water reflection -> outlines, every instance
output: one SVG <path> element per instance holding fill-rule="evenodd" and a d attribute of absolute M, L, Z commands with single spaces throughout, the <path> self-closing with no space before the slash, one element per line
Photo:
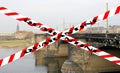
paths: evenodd
<path fill-rule="evenodd" d="M 66 60 L 63 65 L 61 69 L 62 73 L 84 73 L 83 69 L 76 63 L 72 61 L 68 60 Z"/>
<path fill-rule="evenodd" d="M 4 66 L 0 68 L 0 73 L 61 73 L 61 69 L 62 65 L 67 58 L 68 57 L 53 58 L 42 58 L 39 56 L 37 57 L 33 54 L 29 54 L 31 55 L 28 55 L 18 60 Z M 10 49 L 0 49 L 0 58 L 3 58 L 9 55 L 18 51 L 20 50 Z"/>
<path fill-rule="evenodd" d="M 66 57 L 61 57 L 59 58 L 36 58 L 36 63 L 35 63 L 37 68 L 41 67 L 39 66 L 43 66 L 47 67 L 47 73 L 79 73 L 83 73 L 83 71 L 81 67 L 77 64 L 69 60 L 68 61 Z M 62 71 L 63 72 L 61 72 L 61 71 Z"/>
<path fill-rule="evenodd" d="M 61 57 L 57 58 L 36 58 L 36 63 L 35 64 L 37 68 L 40 66 L 46 66 L 47 68 L 47 73 L 61 73 L 61 68 L 64 62 L 67 58 L 68 57 Z"/>

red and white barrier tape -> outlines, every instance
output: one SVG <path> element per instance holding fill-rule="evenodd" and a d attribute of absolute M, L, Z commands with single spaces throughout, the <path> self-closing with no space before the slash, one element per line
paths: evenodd
<path fill-rule="evenodd" d="M 54 42 L 59 40 L 63 38 L 64 38 L 63 41 L 65 38 L 65 41 L 69 42 L 69 43 L 73 44 L 71 43 L 75 43 L 72 45 L 78 46 L 78 48 L 80 44 L 80 47 L 84 49 L 85 50 L 86 50 L 84 44 L 81 45 L 84 47 L 81 47 L 80 42 L 82 41 L 76 41 L 74 38 L 70 37 L 68 38 L 69 37 L 64 35 L 71 35 L 73 32 L 73 30 L 77 31 L 78 29 L 79 28 L 73 28 L 75 27 L 70 28 L 67 32 L 63 32 L 62 34 L 62 32 L 57 34 L 58 33 L 54 31 L 54 32 L 52 31 L 55 29 L 50 28 L 50 30 L 46 27 L 45 26 L 43 30 L 46 31 L 50 32 L 49 33 L 53 32 L 54 33 L 53 35 L 57 35 L 50 38 L 47 38 L 46 40 L 39 43 L 37 43 L 37 47 L 36 48 L 36 43 L 35 45 L 28 48 L 27 47 L 25 51 L 25 49 L 15 54 L 13 54 L 10 56 L 0 60 L 0 66 L 4 66 L 4 65 L 9 63 L 24 56 L 25 55 L 26 55 L 37 50 L 37 48 L 39 48 L 43 47 L 44 45 L 44 47 L 50 45 L 48 44 L 54 43 Z M 33 23 L 32 21 L 28 21 L 31 19 L 25 17 L 24 18 L 17 18 L 17 21 L 19 19 L 20 21 L 24 21 L 28 23 L 29 25 L 34 26 L 42 27 L 41 30 L 43 27 L 42 26 L 44 25 L 42 24 L 37 25 L 39 24 L 37 23 Z M 103 58 L 113 62 L 117 61 L 118 63 L 115 63 L 119 65 L 119 64 L 120 59 L 111 55 L 112 56 L 110 57 L 110 54 L 106 53 L 107 54 L 108 54 L 107 56 L 106 54 L 107 58 Z M 95 17 L 94 19 L 93 17 L 92 23 L 90 20 L 90 23 L 85 23 L 87 22 L 82 23 L 79 29 L 79 30 L 82 30 L 84 27 L 85 26 L 88 24 L 95 24 L 97 20 L 97 17 Z M 92 53 L 92 51 L 95 52 L 93 51 L 98 50 L 93 47 L 95 50 L 92 49 L 87 46 L 87 48 L 90 52 L 90 49 Z M 119 13 L 118 8 L 119 10 L 119 5 L 116 9 L 115 14 L 118 14 Z M 0 7 L 0 10 L 4 10 L 5 8 L 5 10 L 8 9 L 4 7 Z M 108 16 L 106 18 L 106 12 L 103 20 L 107 18 Z M 108 57 L 109 54 L 109 57 L 111 58 L 112 58 L 112 61 L 111 59 L 107 59 Z M 102 56 L 105 56 L 104 53 Z M 10 13 L 6 14 L 6 15 L 10 15 L 8 14 Z M 95 54 L 98 56 L 100 55 Z M 14 15 L 14 12 L 13 14 L 11 15 Z M 15 14 L 19 14 L 17 13 L 15 13 Z M 66 37 L 68 39 L 66 40 Z M 41 44 L 43 45 L 40 45 Z"/>

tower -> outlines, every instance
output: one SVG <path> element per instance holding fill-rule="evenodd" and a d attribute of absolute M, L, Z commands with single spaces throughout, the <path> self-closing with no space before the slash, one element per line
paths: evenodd
<path fill-rule="evenodd" d="M 17 23 L 16 33 L 17 32 L 19 31 L 19 24 Z"/>

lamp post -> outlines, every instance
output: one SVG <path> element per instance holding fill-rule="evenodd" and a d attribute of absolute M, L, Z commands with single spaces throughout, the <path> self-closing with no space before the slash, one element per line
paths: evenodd
<path fill-rule="evenodd" d="M 106 47 L 108 44 L 108 39 L 107 41 L 108 35 L 108 19 L 106 19 L 106 35 L 105 33 L 106 41 Z M 108 3 L 106 3 L 106 9 L 108 12 Z"/>
<path fill-rule="evenodd" d="M 108 38 L 108 19 L 106 19 L 106 38 Z M 106 3 L 106 10 L 108 10 L 108 3 Z"/>

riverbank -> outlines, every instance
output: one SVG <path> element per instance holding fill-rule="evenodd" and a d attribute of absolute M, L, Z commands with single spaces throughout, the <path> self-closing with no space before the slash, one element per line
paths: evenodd
<path fill-rule="evenodd" d="M 29 46 L 33 44 L 26 40 L 0 40 L 0 48 L 7 48 L 5 49 L 12 48 L 21 49 Z"/>
<path fill-rule="evenodd" d="M 64 44 L 66 43 L 59 45 L 59 47 L 57 47 L 57 44 L 53 43 L 55 44 L 52 44 L 47 47 L 45 47 L 35 53 L 38 57 L 39 54 L 39 56 L 46 57 L 61 57 L 68 56 L 68 44 Z M 0 40 L 0 48 L 3 49 L 1 48 L 7 49 L 11 49 L 11 48 L 20 50 L 24 48 L 26 48 L 34 44 L 33 42 L 32 44 L 30 40 Z"/>

